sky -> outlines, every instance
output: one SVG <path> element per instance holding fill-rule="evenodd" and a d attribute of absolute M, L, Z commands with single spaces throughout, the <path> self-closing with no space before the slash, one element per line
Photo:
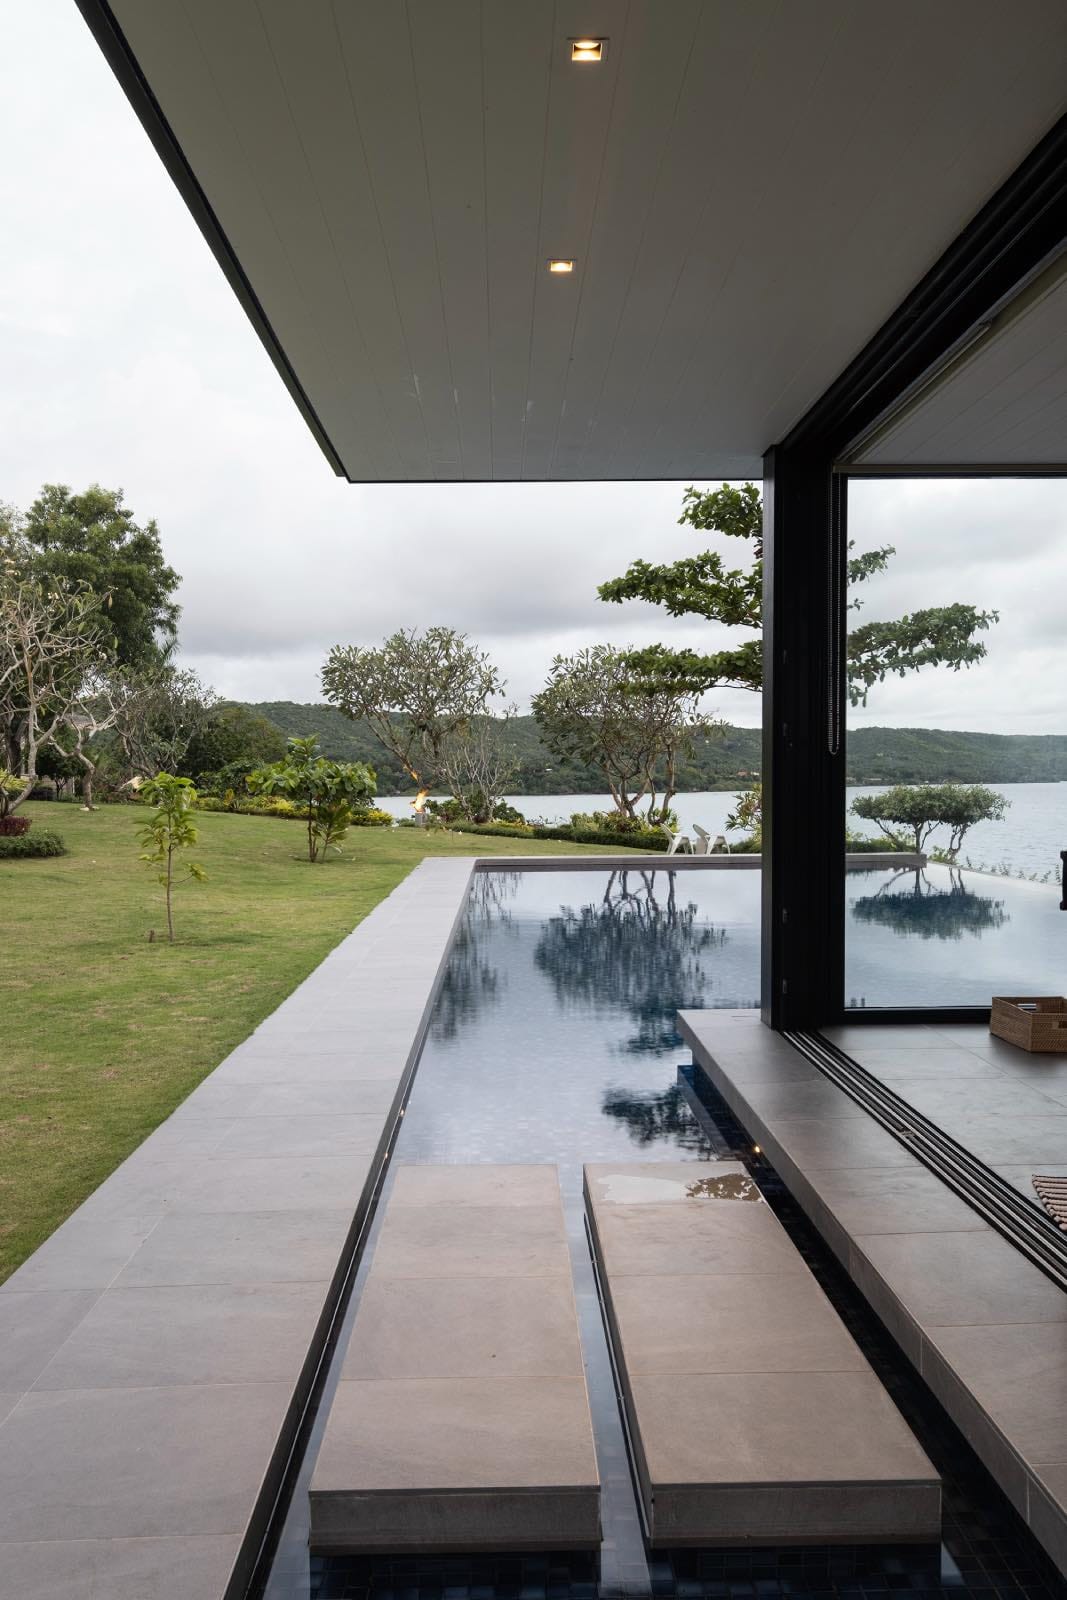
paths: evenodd
<path fill-rule="evenodd" d="M 660 640 L 717 649 L 728 636 L 703 622 L 668 619 L 649 605 L 603 605 L 595 588 L 637 558 L 663 562 L 696 552 L 706 541 L 677 523 L 683 484 L 353 486 L 333 477 L 71 0 L 0 0 L 0 340 L 0 500 L 28 507 L 43 482 L 121 486 L 138 519 L 157 518 L 169 562 L 182 574 L 181 657 L 222 694 L 243 700 L 318 700 L 320 664 L 333 643 L 375 643 L 397 628 L 447 624 L 469 633 L 495 660 L 522 710 L 543 681 L 552 658 L 591 643 L 641 644 Z M 1000 609 L 986 662 L 967 673 L 932 670 L 878 687 L 850 723 L 1048 733 L 1066 731 L 1067 482 L 857 482 L 850 491 L 850 530 L 859 548 L 890 542 L 899 553 L 886 574 L 864 586 L 865 616 L 872 620 L 959 600 Z M 740 724 L 759 722 L 758 697 L 724 690 L 707 698 L 706 712 Z"/>

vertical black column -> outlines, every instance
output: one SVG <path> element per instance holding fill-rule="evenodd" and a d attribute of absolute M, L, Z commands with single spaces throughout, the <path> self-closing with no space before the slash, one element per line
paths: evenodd
<path fill-rule="evenodd" d="M 811 1028 L 834 1017 L 843 1006 L 844 932 L 844 748 L 845 730 L 846 482 L 832 474 L 827 456 L 778 446 L 764 458 L 764 574 L 762 1016 L 773 1028 Z"/>

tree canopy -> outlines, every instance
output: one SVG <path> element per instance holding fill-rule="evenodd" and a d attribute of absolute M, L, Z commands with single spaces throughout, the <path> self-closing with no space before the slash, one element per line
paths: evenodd
<path fill-rule="evenodd" d="M 697 695 L 674 685 L 649 686 L 631 667 L 631 652 L 597 644 L 570 657 L 556 656 L 544 688 L 533 698 L 532 707 L 545 745 L 559 757 L 581 760 L 602 771 L 617 811 L 632 817 L 639 802 L 647 796 L 650 821 L 664 821 L 676 786 L 676 769 L 679 753 L 691 750 L 694 737 L 710 726 L 699 714 Z M 664 791 L 657 811 L 656 800 L 658 790 Z"/>
<path fill-rule="evenodd" d="M 140 525 L 124 502 L 123 491 L 93 484 L 79 494 L 62 484 L 45 484 L 25 516 L 13 518 L 31 549 L 34 572 L 43 583 L 55 577 L 87 589 L 103 602 L 103 621 L 107 643 L 116 662 L 123 667 L 142 669 L 158 663 L 174 646 L 180 609 L 173 597 L 181 579 L 164 560 L 158 526 L 153 518 Z"/>
<path fill-rule="evenodd" d="M 669 564 L 632 563 L 624 575 L 598 586 L 601 599 L 615 603 L 637 599 L 660 605 L 673 617 L 698 616 L 731 627 L 747 628 L 753 635 L 732 648 L 707 653 L 658 645 L 630 653 L 631 664 L 651 681 L 702 693 L 720 686 L 758 691 L 762 688 L 763 511 L 760 490 L 750 483 L 703 492 L 690 485 L 684 493 L 680 524 L 744 541 L 753 551 L 750 565 L 730 567 L 720 552 L 708 550 Z M 932 664 L 958 669 L 983 659 L 987 647 L 976 636 L 998 620 L 998 614 L 959 602 L 948 606 L 922 609 L 888 622 L 868 622 L 848 634 L 846 660 L 848 691 L 853 704 L 865 704 L 870 689 L 891 675 L 901 676 Z M 895 551 L 892 545 L 857 553 L 850 544 L 848 568 L 850 590 L 886 568 Z M 852 597 L 850 608 L 858 610 L 863 601 Z"/>
<path fill-rule="evenodd" d="M 503 683 L 488 656 L 471 643 L 468 636 L 448 627 L 434 625 L 421 634 L 413 629 L 393 633 L 380 647 L 334 646 L 321 673 L 326 698 L 353 719 L 363 718 L 381 744 L 401 762 L 405 770 L 419 786 L 428 789 L 441 777 L 447 740 L 486 712 L 489 699 L 503 693 Z"/>
<path fill-rule="evenodd" d="M 1002 819 L 1011 802 L 987 786 L 947 783 L 938 785 L 896 786 L 882 793 L 856 797 L 851 806 L 852 813 L 864 819 L 874 821 L 886 837 L 897 843 L 900 837 L 893 832 L 894 827 L 910 830 L 915 851 L 922 851 L 936 827 L 945 826 L 951 830 L 947 855 L 955 858 L 969 829 L 978 821 Z"/>

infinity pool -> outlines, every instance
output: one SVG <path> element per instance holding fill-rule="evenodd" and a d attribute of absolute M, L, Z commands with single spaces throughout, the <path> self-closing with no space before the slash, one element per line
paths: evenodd
<path fill-rule="evenodd" d="M 947 1545 L 932 1572 L 909 1554 L 832 1555 L 832 1571 L 790 1569 L 788 1552 L 713 1554 L 681 1561 L 646 1558 L 584 1227 L 580 1171 L 584 1162 L 751 1156 L 751 1144 L 688 1062 L 673 1021 L 681 1008 L 754 1006 L 758 996 L 760 874 L 752 869 L 663 868 L 653 870 L 491 871 L 475 878 L 468 909 L 457 932 L 395 1149 L 393 1163 L 551 1162 L 560 1169 L 601 1477 L 604 1536 L 598 1572 L 548 1557 L 401 1561 L 306 1557 L 306 1500 L 297 1492 L 268 1595 L 291 1600 L 481 1597 L 485 1600 L 674 1595 L 847 1595 L 902 1586 L 966 1600 L 970 1590 Z M 960 977 L 951 999 L 992 992 L 973 948 L 988 939 L 1011 953 L 1006 928 L 1031 929 L 1034 953 L 1067 933 L 1045 910 L 1056 894 L 986 879 L 960 887 L 947 869 L 930 869 L 918 883 L 881 871 L 849 876 L 850 982 L 865 1003 L 913 1003 L 918 983 L 930 990 L 930 947 L 946 951 L 945 972 Z M 1000 1542 L 1002 1572 L 1020 1562 L 1000 1498 L 986 1485 L 975 1502 L 965 1497 L 969 1531 L 954 1536 L 957 1554 L 972 1536 Z M 349 1326 L 373 1245 L 373 1228 L 347 1319 Z M 921 901 L 920 910 L 900 910 L 894 897 L 906 892 Z M 967 1455 L 954 1436 L 945 1449 L 954 1463 Z M 1039 1585 L 1013 1590 L 1034 1600 L 1046 1593 Z M 765 1168 L 758 1181 L 774 1193 L 775 1177 Z M 993 911 L 975 911 L 974 902 L 999 901 Z M 1051 973 L 1055 953 L 1046 947 L 1043 971 Z"/>

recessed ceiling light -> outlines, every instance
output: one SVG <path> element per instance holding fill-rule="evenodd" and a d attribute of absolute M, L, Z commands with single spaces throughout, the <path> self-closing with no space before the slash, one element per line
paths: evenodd
<path fill-rule="evenodd" d="M 601 38 L 582 38 L 571 40 L 571 62 L 602 62 L 606 40 Z"/>
<path fill-rule="evenodd" d="M 575 264 L 574 259 L 559 258 L 549 259 L 547 265 L 549 273 L 559 275 L 565 275 L 573 273 Z"/>

